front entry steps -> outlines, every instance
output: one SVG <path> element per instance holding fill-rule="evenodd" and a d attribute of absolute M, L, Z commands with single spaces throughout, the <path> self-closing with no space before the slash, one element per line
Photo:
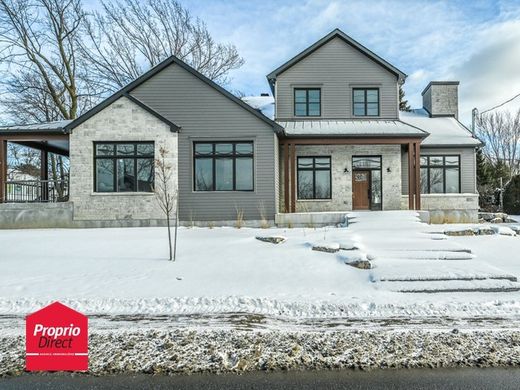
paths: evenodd
<path fill-rule="evenodd" d="M 487 258 L 481 259 L 472 251 L 470 241 L 462 243 L 455 238 L 435 233 L 438 229 L 431 225 L 421 223 L 416 213 L 408 212 L 372 212 L 368 213 L 349 213 L 349 237 L 357 250 L 348 253 L 351 257 L 363 255 L 370 258 L 374 267 L 369 272 L 369 278 L 375 289 L 403 293 L 507 293 L 520 291 L 520 285 L 516 276 L 493 265 Z"/>
<path fill-rule="evenodd" d="M 403 281 L 383 282 L 384 288 L 390 291 L 406 293 L 446 293 L 469 292 L 495 293 L 498 292 L 513 292 L 520 291 L 520 285 L 518 282 L 505 279 L 464 279 L 460 280 L 454 279 L 449 280 L 427 281 Z"/>

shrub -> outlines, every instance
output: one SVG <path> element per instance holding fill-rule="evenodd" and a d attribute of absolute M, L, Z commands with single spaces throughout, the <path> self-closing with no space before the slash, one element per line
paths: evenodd
<path fill-rule="evenodd" d="M 515 175 L 509 182 L 506 186 L 504 192 L 503 197 L 504 211 L 509 214 L 513 214 L 517 215 L 520 214 L 520 175 Z"/>

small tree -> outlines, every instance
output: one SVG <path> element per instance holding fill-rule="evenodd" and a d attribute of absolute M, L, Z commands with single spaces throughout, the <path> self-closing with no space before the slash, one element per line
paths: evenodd
<path fill-rule="evenodd" d="M 160 207 L 166 217 L 168 233 L 169 251 L 169 261 L 176 261 L 177 232 L 178 228 L 178 203 L 177 192 L 175 188 L 172 188 L 172 166 L 167 161 L 168 150 L 160 146 L 159 153 L 159 157 L 155 161 L 155 174 L 156 174 L 154 191 Z M 172 248 L 172 242 L 170 222 L 172 216 L 172 212 L 175 212 L 175 225 L 173 251 Z"/>

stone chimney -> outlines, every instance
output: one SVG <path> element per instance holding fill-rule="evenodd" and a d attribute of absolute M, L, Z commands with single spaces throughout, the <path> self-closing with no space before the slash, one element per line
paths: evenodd
<path fill-rule="evenodd" d="M 429 113 L 430 117 L 451 116 L 458 118 L 458 89 L 459 81 L 431 81 L 423 91 L 422 93 L 423 103 L 423 108 Z"/>

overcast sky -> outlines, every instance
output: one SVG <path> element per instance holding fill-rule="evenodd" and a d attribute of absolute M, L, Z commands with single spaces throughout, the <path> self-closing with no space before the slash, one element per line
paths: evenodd
<path fill-rule="evenodd" d="M 476 107 L 482 111 L 504 101 L 520 92 L 520 0 L 494 1 L 477 0 L 455 1 L 393 1 L 372 0 L 350 1 L 328 0 L 195 0 L 180 0 L 192 13 L 205 21 L 216 40 L 235 44 L 246 62 L 243 67 L 231 73 L 231 82 L 228 89 L 241 91 L 249 95 L 256 95 L 269 90 L 265 75 L 334 29 L 340 29 L 409 75 L 404 88 L 412 107 L 421 107 L 421 92 L 430 80 L 460 80 L 460 114 L 464 123 L 469 123 L 471 108 Z M 508 106 L 515 109 L 520 107 L 520 98 Z M 95 4 L 98 0 L 89 0 Z"/>

